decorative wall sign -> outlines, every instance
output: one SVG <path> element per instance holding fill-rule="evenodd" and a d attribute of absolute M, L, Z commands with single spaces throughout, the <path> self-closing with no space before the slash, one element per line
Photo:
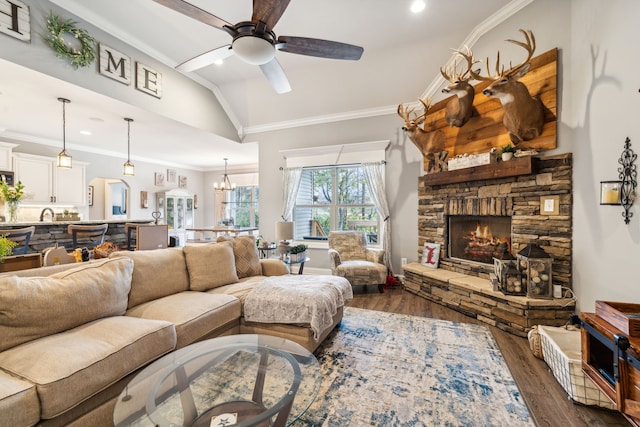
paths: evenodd
<path fill-rule="evenodd" d="M 76 22 L 70 19 L 65 20 L 51 13 L 47 19 L 47 25 L 48 35 L 43 36 L 45 40 L 55 52 L 57 56 L 67 58 L 74 68 L 85 67 L 91 64 L 96 59 L 95 41 L 84 28 L 76 28 Z M 75 45 L 79 42 L 79 46 Z"/>
<path fill-rule="evenodd" d="M 131 61 L 130 57 L 100 42 L 99 47 L 99 73 L 127 85 L 131 84 Z"/>
<path fill-rule="evenodd" d="M 141 208 L 148 208 L 148 195 L 147 191 L 140 191 L 140 204 Z"/>
<path fill-rule="evenodd" d="M 162 98 L 162 74 L 147 66 L 139 62 L 136 62 L 136 89 L 158 98 Z"/>
<path fill-rule="evenodd" d="M 179 188 L 187 188 L 187 177 L 185 176 L 179 176 L 178 180 L 179 182 Z"/>
<path fill-rule="evenodd" d="M 163 186 L 165 182 L 165 177 L 163 173 L 155 172 L 154 181 L 155 185 L 158 186 Z"/>
<path fill-rule="evenodd" d="M 438 265 L 440 253 L 440 249 L 441 245 L 438 243 L 433 243 L 425 242 L 424 244 L 422 256 L 421 264 L 433 268 L 438 268 Z"/>
<path fill-rule="evenodd" d="M 3 33 L 20 40 L 28 42 L 31 42 L 30 19 L 30 13 L 29 6 L 19 0 L 0 0 L 0 33 Z"/>
<path fill-rule="evenodd" d="M 167 169 L 167 183 L 177 183 L 177 173 L 175 169 Z"/>
<path fill-rule="evenodd" d="M 88 186 L 87 201 L 89 206 L 93 206 L 94 202 L 93 197 L 94 199 L 94 186 Z"/>

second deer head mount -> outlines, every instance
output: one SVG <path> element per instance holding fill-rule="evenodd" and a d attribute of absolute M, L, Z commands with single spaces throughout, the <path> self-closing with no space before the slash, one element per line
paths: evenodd
<path fill-rule="evenodd" d="M 457 73 L 458 63 L 456 60 L 451 67 L 446 69 L 440 68 L 441 75 L 451 84 L 442 89 L 442 93 L 455 95 L 447 102 L 445 117 L 450 127 L 461 127 L 473 116 L 473 103 L 475 95 L 475 91 L 473 86 L 469 82 L 472 78 L 471 72 L 473 66 L 477 61 L 474 62 L 472 53 L 468 47 L 466 47 L 466 52 L 454 50 L 457 56 L 461 56 L 467 61 L 467 67 L 461 73 Z M 480 72 L 479 68 L 476 73 Z"/>
<path fill-rule="evenodd" d="M 486 96 L 496 98 L 501 101 L 504 111 L 503 123 L 509 134 L 511 140 L 515 146 L 523 141 L 527 141 L 541 135 L 544 122 L 544 107 L 541 101 L 536 97 L 531 96 L 525 84 L 518 80 L 528 72 L 531 65 L 530 61 L 536 48 L 535 38 L 531 30 L 519 30 L 524 36 L 525 42 L 510 39 L 506 41 L 521 47 L 527 51 L 527 58 L 518 65 L 514 66 L 510 64 L 510 68 L 505 70 L 504 65 L 500 65 L 500 54 L 498 50 L 496 61 L 496 74 L 485 76 L 471 70 L 470 74 L 475 79 L 490 82 L 489 86 L 484 89 L 482 93 Z M 489 73 L 489 61 L 487 57 L 486 63 L 487 73 Z"/>

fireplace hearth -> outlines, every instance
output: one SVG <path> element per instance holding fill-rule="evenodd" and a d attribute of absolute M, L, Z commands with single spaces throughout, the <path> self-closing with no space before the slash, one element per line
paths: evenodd
<path fill-rule="evenodd" d="M 505 253 L 511 253 L 511 218 L 507 216 L 465 215 L 451 215 L 447 218 L 449 222 L 448 257 L 457 259 L 488 264 L 493 264 L 493 257 L 502 258 Z"/>

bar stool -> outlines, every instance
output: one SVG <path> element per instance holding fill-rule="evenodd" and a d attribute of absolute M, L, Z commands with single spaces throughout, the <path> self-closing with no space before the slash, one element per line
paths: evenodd
<path fill-rule="evenodd" d="M 29 247 L 29 242 L 31 237 L 35 231 L 35 226 L 26 227 L 18 229 L 4 230 L 0 231 L 0 234 L 4 235 L 10 240 L 18 244 L 13 250 L 13 254 L 27 254 Z"/>
<path fill-rule="evenodd" d="M 68 233 L 72 235 L 73 245 L 73 249 L 75 249 L 79 246 L 93 247 L 104 242 L 105 235 L 108 228 L 108 224 L 94 225 L 76 225 L 72 224 L 68 226 Z M 89 240 L 84 240 L 78 243 L 79 236 Z"/>
<path fill-rule="evenodd" d="M 127 237 L 127 250 L 131 251 L 136 249 L 137 234 L 137 230 L 138 224 L 134 223 L 125 223 L 124 227 L 125 233 Z"/>

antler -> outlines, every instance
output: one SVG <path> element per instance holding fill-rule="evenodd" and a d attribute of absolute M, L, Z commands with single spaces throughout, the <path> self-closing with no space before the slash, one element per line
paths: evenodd
<path fill-rule="evenodd" d="M 468 75 L 471 71 L 471 69 L 475 63 L 480 61 L 473 61 L 472 51 L 465 45 L 466 53 L 462 51 L 453 49 L 453 51 L 457 54 L 463 57 L 467 62 L 467 68 L 461 73 L 457 73 L 458 61 L 454 61 L 453 66 L 444 70 L 440 67 L 440 72 L 445 79 L 452 83 L 455 83 L 459 81 L 466 81 L 470 79 L 472 75 Z"/>
<path fill-rule="evenodd" d="M 525 42 L 522 42 L 511 39 L 505 40 L 511 43 L 515 44 L 527 50 L 527 58 L 520 64 L 514 67 L 510 62 L 510 67 L 507 71 L 500 64 L 500 51 L 497 52 L 495 71 L 497 72 L 495 76 L 490 75 L 484 76 L 471 70 L 470 73 L 474 79 L 484 81 L 494 81 L 506 76 L 515 74 L 523 68 L 529 61 L 533 55 L 536 46 L 535 42 L 535 38 L 531 30 L 518 29 L 525 36 Z M 486 64 L 487 72 L 489 72 L 489 58 L 486 58 Z"/>
<path fill-rule="evenodd" d="M 418 99 L 423 106 L 424 108 L 423 114 L 420 114 L 422 115 L 416 117 L 415 120 L 417 123 L 423 121 L 426 117 L 428 110 L 430 109 L 432 100 L 429 97 L 425 100 L 421 99 L 423 98 L 418 98 Z"/>
<path fill-rule="evenodd" d="M 410 119 L 409 116 L 412 111 L 413 113 L 413 108 L 406 108 L 402 105 L 404 104 L 398 104 L 397 114 L 407 122 L 411 120 Z"/>

